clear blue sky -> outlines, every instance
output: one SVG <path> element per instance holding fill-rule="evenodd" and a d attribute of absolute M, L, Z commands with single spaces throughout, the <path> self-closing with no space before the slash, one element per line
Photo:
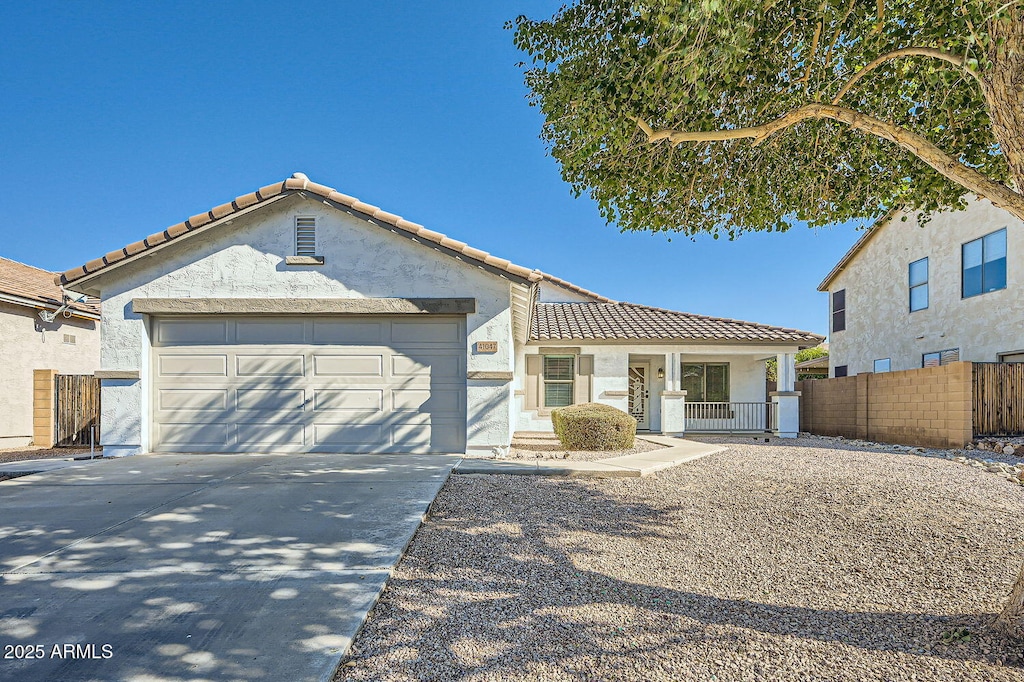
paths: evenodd
<path fill-rule="evenodd" d="M 526 102 L 518 54 L 503 23 L 517 15 L 551 16 L 561 0 L 406 2 L 119 2 L 1 3 L 0 17 L 0 255 L 52 270 L 68 269 L 299 170 L 329 186 L 522 265 L 539 268 L 618 300 L 827 332 L 826 296 L 816 292 L 817 284 L 860 234 L 850 226 L 814 231 L 800 227 L 782 235 L 746 235 L 733 242 L 624 233 L 604 223 L 589 199 L 574 199 L 538 137 L 542 118 Z"/>

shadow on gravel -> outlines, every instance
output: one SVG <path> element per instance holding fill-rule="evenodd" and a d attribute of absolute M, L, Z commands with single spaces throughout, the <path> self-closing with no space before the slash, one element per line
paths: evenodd
<path fill-rule="evenodd" d="M 696 644 L 702 655 L 744 650 L 757 633 L 909 656 L 989 665 L 1015 680 L 1023 668 L 1022 643 L 984 634 L 995 613 L 942 614 L 815 609 L 729 598 L 623 580 L 602 572 L 577 568 L 589 549 L 570 540 L 576 531 L 626 538 L 640 544 L 678 537 L 666 519 L 668 508 L 621 502 L 603 494 L 598 486 L 571 481 L 556 482 L 557 492 L 532 506 L 524 506 L 496 476 L 489 482 L 479 477 L 472 493 L 479 514 L 464 516 L 465 508 L 447 510 L 444 503 L 419 531 L 401 567 L 415 579 L 392 576 L 385 594 L 334 680 L 374 679 L 375 671 L 363 666 L 362 659 L 429 660 L 429 679 L 457 680 L 486 674 L 534 679 L 524 667 L 539 662 L 563 673 L 560 679 L 594 679 L 594 669 L 579 668 L 581 659 L 599 662 L 601 679 L 643 679 L 616 667 L 626 658 L 655 662 L 669 647 Z M 563 512 L 567 497 L 604 513 L 583 519 Z M 845 667 L 843 647 L 830 650 L 808 645 L 838 669 Z M 750 679 L 774 679 L 769 660 L 760 660 Z M 748 679 L 742 671 L 724 674 L 706 659 L 708 675 L 718 673 L 718 679 Z M 774 651 L 776 664 L 790 664 L 793 650 L 781 646 Z M 490 510 L 505 512 L 516 508 L 516 525 L 499 513 L 490 521 Z M 620 617 L 589 618 L 595 605 Z M 957 667 L 952 679 L 971 679 L 972 668 Z M 879 658 L 880 671 L 904 658 Z M 457 489 L 438 496 L 451 500 L 470 491 Z M 761 638 L 756 646 L 771 650 L 774 642 Z M 648 679 L 666 677 L 658 665 Z M 458 636 L 478 652 L 468 655 Z M 863 679 L 910 679 L 907 673 L 889 677 Z M 468 477 L 458 477 L 447 486 L 462 484 Z M 403 672 L 392 670 L 396 679 L 405 679 Z M 632 627 L 632 642 L 623 634 Z M 387 634 L 402 631 L 396 640 Z M 855 673 L 841 679 L 860 679 Z"/>

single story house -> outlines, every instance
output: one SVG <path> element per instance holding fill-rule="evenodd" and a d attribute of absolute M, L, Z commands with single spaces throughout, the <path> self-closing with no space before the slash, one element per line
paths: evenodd
<path fill-rule="evenodd" d="M 544 273 L 516 265 L 295 174 L 59 275 L 60 285 L 102 299 L 103 445 L 107 454 L 132 454 L 145 451 L 214 452 L 487 452 L 507 446 L 516 430 L 550 430 L 550 408 L 585 401 L 603 402 L 633 413 L 641 429 L 667 433 L 733 427 L 795 436 L 797 417 L 793 353 L 821 342 L 821 336 L 796 330 L 617 302 Z M 780 358 L 780 393 L 767 400 L 764 365 L 768 357 Z"/>
<path fill-rule="evenodd" d="M 91 374 L 100 367 L 100 311 L 96 302 L 84 301 L 80 303 L 66 301 L 60 288 L 54 281 L 55 273 L 0 257 L 0 355 L 3 359 L 3 370 L 0 374 L 0 448 L 20 448 L 40 440 L 34 432 L 34 370 L 50 370 L 64 374 Z M 38 444 L 49 447 L 53 434 L 46 434 Z M 50 404 L 51 400 L 41 400 L 42 404 Z"/>

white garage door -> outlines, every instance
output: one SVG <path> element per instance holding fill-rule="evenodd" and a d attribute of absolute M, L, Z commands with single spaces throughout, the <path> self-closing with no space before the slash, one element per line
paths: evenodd
<path fill-rule="evenodd" d="M 466 334 L 464 317 L 300 317 L 264 318 L 223 316 L 195 318 L 157 318 L 152 322 L 153 368 L 152 441 L 157 452 L 464 452 L 466 433 Z"/>

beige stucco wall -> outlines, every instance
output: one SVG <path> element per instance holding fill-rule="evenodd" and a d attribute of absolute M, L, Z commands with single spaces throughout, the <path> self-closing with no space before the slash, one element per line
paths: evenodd
<path fill-rule="evenodd" d="M 102 292 L 103 328 L 102 369 L 139 371 L 142 379 L 103 381 L 103 445 L 111 454 L 133 454 L 149 449 L 150 342 L 144 316 L 131 312 L 132 298 L 209 298 L 318 298 L 467 297 L 477 299 L 477 312 L 467 315 L 467 371 L 513 371 L 512 329 L 509 281 L 399 235 L 316 201 L 293 195 L 246 216 L 170 245 L 149 257 L 125 265 L 99 278 L 94 285 Z M 485 450 L 509 444 L 512 431 L 511 382 L 469 379 L 467 389 L 468 448 Z M 284 259 L 294 253 L 294 216 L 317 216 L 318 254 L 326 258 L 322 266 L 288 266 Z M 483 340 L 498 341 L 497 353 L 476 353 L 474 343 Z"/>
<path fill-rule="evenodd" d="M 32 441 L 32 427 L 33 369 L 53 369 L 64 374 L 90 374 L 99 369 L 100 353 L 100 336 L 98 323 L 94 321 L 59 317 L 52 323 L 45 323 L 39 318 L 37 310 L 0 301 L 0 366 L 4 367 L 0 375 L 0 448 L 25 446 Z M 63 342 L 64 333 L 74 335 L 76 343 L 72 346 Z"/>
<path fill-rule="evenodd" d="M 829 286 L 829 293 L 846 289 L 846 330 L 830 334 L 830 375 L 837 365 L 847 365 L 850 375 L 873 371 L 873 360 L 890 358 L 892 371 L 922 367 L 922 354 L 960 348 L 960 360 L 994 362 L 1000 354 L 1024 349 L 1024 223 L 984 200 L 972 202 L 965 211 L 938 213 L 922 227 L 912 215 L 903 223 L 898 216 L 876 234 Z M 961 245 L 1005 227 L 1007 231 L 1007 288 L 965 299 L 961 297 Z M 925 257 L 929 257 L 929 308 L 909 313 L 908 264 Z"/>

